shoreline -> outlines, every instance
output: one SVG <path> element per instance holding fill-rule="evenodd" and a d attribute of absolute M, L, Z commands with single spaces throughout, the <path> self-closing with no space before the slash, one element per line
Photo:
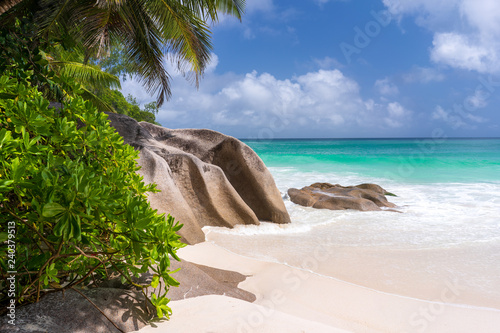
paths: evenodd
<path fill-rule="evenodd" d="M 318 226 L 315 231 L 308 231 L 307 235 L 284 232 L 253 235 L 254 228 L 244 229 L 230 233 L 221 228 L 209 229 L 206 238 L 229 251 L 244 256 L 247 252 L 249 257 L 298 268 L 323 277 L 345 282 L 374 291 L 416 300 L 449 304 L 470 308 L 500 310 L 500 302 L 498 296 L 496 267 L 495 262 L 497 246 L 477 246 L 462 248 L 431 248 L 423 250 L 416 247 L 401 248 L 397 245 L 391 246 L 378 246 L 374 244 L 364 246 L 348 246 L 337 243 L 335 237 L 329 237 L 343 231 L 341 225 L 338 229 L 333 224 L 328 227 Z M 440 293 L 448 284 L 461 286 L 458 292 L 447 302 L 441 300 Z M 481 277 L 490 277 L 491 280 L 481 280 Z M 489 265 L 483 264 L 487 257 Z M 272 246 L 277 242 L 281 242 L 279 246 Z M 311 262 L 310 257 L 319 259 Z M 379 225 L 376 220 L 372 225 Z"/>
<path fill-rule="evenodd" d="M 261 261 L 265 263 L 282 265 L 290 268 L 295 269 L 327 279 L 333 280 L 337 282 L 344 283 L 356 287 L 364 289 L 368 291 L 409 300 L 429 303 L 468 309 L 484 310 L 498 312 L 500 315 L 500 308 L 497 308 L 485 306 L 480 306 L 471 304 L 450 302 L 451 303 L 442 302 L 435 300 L 429 300 L 422 298 L 414 297 L 376 289 L 332 276 L 320 273 L 304 268 L 294 266 L 289 264 L 276 261 L 267 260 L 263 259 L 258 259 L 239 254 L 232 251 L 214 243 L 210 241 L 206 241 L 206 243 L 211 243 L 215 247 L 228 252 L 233 255 L 248 259 Z"/>
<path fill-rule="evenodd" d="M 235 271 L 248 277 L 238 287 L 256 295 L 257 299 L 254 303 L 235 300 L 225 296 L 204 296 L 171 302 L 173 313 L 171 320 L 155 323 L 157 328 L 148 326 L 137 332 L 191 332 L 183 327 L 206 332 L 386 332 L 465 332 L 479 331 L 485 333 L 497 332 L 500 325 L 500 310 L 450 303 L 445 303 L 416 299 L 375 290 L 337 279 L 283 264 L 255 259 L 236 254 L 211 242 L 205 242 L 184 248 L 179 253 L 183 260 L 220 269 Z M 452 297 L 454 285 L 450 285 L 448 290 L 442 290 L 442 297 Z M 226 311 L 212 311 L 219 308 Z"/>

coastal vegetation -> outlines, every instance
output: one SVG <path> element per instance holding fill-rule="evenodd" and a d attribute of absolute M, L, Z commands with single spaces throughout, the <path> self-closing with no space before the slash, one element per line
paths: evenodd
<path fill-rule="evenodd" d="M 171 259 L 177 259 L 176 250 L 183 246 L 177 233 L 182 226 L 173 217 L 156 214 L 147 200 L 147 193 L 156 191 L 155 185 L 145 185 L 137 171 L 138 152 L 128 146 L 110 124 L 104 111 L 125 113 L 139 120 L 154 122 L 158 108 L 171 96 L 169 75 L 164 68 L 164 54 L 168 55 L 188 77 L 197 82 L 209 60 L 211 48 L 209 22 L 217 22 L 219 14 L 229 14 L 241 18 L 244 1 L 232 0 L 162 1 L 129 0 L 113 1 L 8 0 L 0 3 L 0 192 L 0 301 L 2 305 L 35 303 L 45 294 L 76 287 L 95 285 L 114 274 L 118 274 L 124 282 L 139 287 L 156 308 L 158 317 L 170 316 L 167 294 L 170 287 L 178 284 L 169 268 Z M 133 98 L 125 98 L 118 90 L 120 82 L 117 76 L 125 74 L 138 78 L 157 99 L 142 109 Z M 152 282 L 138 285 L 133 278 L 147 271 L 153 272 Z M 104 60 L 114 51 L 120 50 L 121 58 L 113 64 Z M 157 288 L 155 293 L 147 293 L 147 287 Z"/>
<path fill-rule="evenodd" d="M 3 277 L 15 276 L 15 300 L 20 303 L 38 301 L 43 294 L 91 284 L 98 285 L 100 280 L 108 278 L 112 272 L 120 273 L 122 280 L 144 290 L 150 286 L 157 287 L 161 278 L 164 283 L 159 295 L 147 295 L 157 307 L 158 316 L 169 315 L 165 296 L 169 286 L 177 285 L 169 270 L 170 256 L 178 259 L 174 251 L 183 246 L 176 232 L 182 226 L 170 216 L 159 215 L 149 205 L 145 194 L 156 190 L 154 185 L 145 185 L 140 176 L 135 173 L 138 154 L 132 147 L 123 144 L 123 139 L 109 125 L 106 114 L 100 112 L 89 102 L 78 96 L 69 98 L 63 108 L 50 107 L 49 101 L 34 87 L 7 74 L 0 77 L 0 95 L 13 97 L 1 99 L 0 128 L 0 189 L 2 240 L 9 242 L 2 249 L 0 264 Z M 153 282 L 146 285 L 134 284 L 133 277 L 148 271 L 154 272 Z M 2 300 L 12 298 L 7 294 L 2 294 Z M 2 291 L 7 286 L 4 279 Z"/>

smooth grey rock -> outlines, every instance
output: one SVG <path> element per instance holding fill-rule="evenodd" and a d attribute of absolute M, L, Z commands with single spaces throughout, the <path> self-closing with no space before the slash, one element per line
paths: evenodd
<path fill-rule="evenodd" d="M 290 219 L 272 176 L 256 153 L 239 140 L 211 130 L 183 129 L 174 130 L 144 122 L 139 123 L 126 115 L 109 114 L 110 123 L 124 139 L 124 142 L 131 145 L 140 151 L 140 158 L 138 164 L 142 167 L 139 171 L 146 183 L 155 183 L 161 192 L 149 194 L 150 205 L 161 213 L 169 213 L 185 225 L 179 233 L 189 245 L 204 241 L 204 234 L 201 229 L 205 226 L 222 226 L 230 228 L 238 224 L 259 224 L 259 220 L 277 223 L 289 223 Z"/>
<path fill-rule="evenodd" d="M 397 206 L 389 202 L 384 195 L 393 195 L 376 184 L 363 184 L 355 186 L 348 186 L 334 185 L 327 183 L 316 183 L 301 189 L 289 188 L 288 193 L 291 201 L 302 206 L 324 209 L 336 210 L 353 209 L 363 211 L 374 211 L 381 210 L 381 207 L 393 208 Z"/>
<path fill-rule="evenodd" d="M 16 308 L 16 326 L 9 325 L 6 316 L 0 318 L 0 332 L 33 333 L 112 333 L 119 332 L 97 309 L 78 293 L 72 290 L 49 294 L 43 297 L 38 303 Z M 86 290 L 79 290 L 90 299 L 121 329 L 127 332 L 135 331 L 143 327 L 152 316 L 146 313 L 144 303 L 144 298 L 142 294 L 133 290 L 110 288 L 97 288 Z M 151 314 L 156 313 L 151 307 Z"/>

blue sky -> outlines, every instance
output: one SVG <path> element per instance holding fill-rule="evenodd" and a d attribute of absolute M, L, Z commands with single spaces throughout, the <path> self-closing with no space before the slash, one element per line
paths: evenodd
<path fill-rule="evenodd" d="M 323 0 L 247 0 L 247 10 L 242 23 L 226 16 L 213 29 L 213 55 L 199 88 L 188 82 L 167 62 L 172 77 L 172 99 L 161 107 L 157 120 L 164 126 L 170 128 L 209 128 L 240 138 L 361 138 L 392 137 L 500 137 L 500 0 L 355 0 L 345 1 Z M 122 93 L 134 95 L 142 105 L 153 100 L 135 80 L 122 81 Z"/>

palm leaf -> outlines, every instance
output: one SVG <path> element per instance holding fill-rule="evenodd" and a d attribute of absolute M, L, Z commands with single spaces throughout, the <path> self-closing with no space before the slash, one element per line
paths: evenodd
<path fill-rule="evenodd" d="M 37 0 L 0 0 L 0 27 L 9 27 L 15 22 L 16 18 L 22 18 L 26 12 L 35 12 L 39 9 L 37 4 Z"/>
<path fill-rule="evenodd" d="M 113 106 L 104 101 L 96 95 L 89 90 L 84 87 L 82 87 L 83 93 L 81 94 L 83 98 L 89 101 L 94 104 L 94 106 L 98 108 L 100 110 L 98 111 L 117 113 Z"/>
<path fill-rule="evenodd" d="M 210 40 L 210 31 L 206 22 L 201 18 L 193 14 L 193 8 L 185 5 L 179 1 L 156 0 L 149 2 L 149 11 L 154 13 L 161 25 L 160 26 L 163 40 L 168 41 L 165 47 L 165 51 L 175 55 L 174 59 L 177 63 L 179 69 L 183 72 L 190 71 L 195 74 L 197 84 L 199 77 L 203 72 L 210 59 L 212 47 Z M 188 5 L 193 1 L 187 1 Z M 201 8 L 197 10 L 200 12 Z"/>
<path fill-rule="evenodd" d="M 157 94 L 157 102 L 159 106 L 171 96 L 169 75 L 165 70 L 163 59 L 164 53 L 173 54 L 172 58 L 181 72 L 194 75 L 197 86 L 206 66 L 209 62 L 212 48 L 211 35 L 207 21 L 217 22 L 219 13 L 232 15 L 241 20 L 246 0 L 68 0 L 3 0 L 0 4 L 5 4 L 5 8 L 16 2 L 32 4 L 31 10 L 44 8 L 36 12 L 37 20 L 45 34 L 65 37 L 70 36 L 76 44 L 81 43 L 86 47 L 85 61 L 94 55 L 101 58 L 107 55 L 112 44 L 117 43 L 122 44 L 132 68 L 150 93 Z M 64 70 L 88 79 L 92 77 L 85 76 L 82 68 L 74 64 Z M 103 83 L 105 78 L 100 78 Z"/>
<path fill-rule="evenodd" d="M 72 0 L 40 0 L 40 7 L 43 9 L 37 13 L 38 23 L 40 24 L 40 28 L 46 32 L 50 32 L 52 30 L 59 24 L 63 23 L 62 21 L 70 19 L 68 12 L 70 8 Z"/>
<path fill-rule="evenodd" d="M 188 8 L 194 12 L 199 12 L 204 20 L 210 20 L 213 22 L 218 22 L 218 15 L 221 14 L 236 16 L 240 21 L 243 15 L 245 6 L 245 0 L 188 0 L 183 2 Z"/>
<path fill-rule="evenodd" d="M 22 1 L 23 0 L 4 0 L 0 1 L 0 15 L 1 15 Z"/>
<path fill-rule="evenodd" d="M 79 82 L 85 85 L 90 85 L 97 89 L 109 88 L 113 89 L 117 88 L 117 89 L 121 88 L 120 82 L 118 77 L 103 71 L 96 66 L 81 63 L 72 61 L 51 61 L 50 63 L 60 74 L 72 77 Z"/>
<path fill-rule="evenodd" d="M 217 6 L 218 11 L 219 11 L 225 14 L 234 16 L 240 20 L 240 22 L 244 13 L 246 2 L 245 0 L 216 0 Z"/>

